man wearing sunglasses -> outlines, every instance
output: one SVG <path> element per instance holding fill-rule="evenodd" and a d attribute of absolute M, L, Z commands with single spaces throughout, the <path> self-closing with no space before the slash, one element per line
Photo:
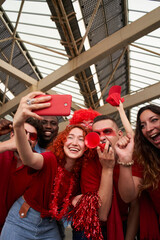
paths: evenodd
<path fill-rule="evenodd" d="M 0 122 L 0 135 L 8 133 L 7 132 L 7 125 L 8 127 L 8 132 L 12 131 L 11 132 L 10 135 L 10 139 L 3 142 L 0 142 L 0 180 L 1 184 L 0 191 L 0 232 L 2 228 L 5 221 L 5 219 L 10 208 L 15 201 L 21 196 L 22 196 L 25 190 L 29 184 L 31 180 L 31 175 L 28 174 L 28 167 L 23 165 L 21 160 L 17 151 L 13 129 L 11 127 L 11 122 L 5 120 Z M 25 125 L 25 129 L 28 140 L 32 149 L 34 148 L 37 142 L 37 131 L 38 125 L 35 120 L 31 118 L 26 121 Z"/>

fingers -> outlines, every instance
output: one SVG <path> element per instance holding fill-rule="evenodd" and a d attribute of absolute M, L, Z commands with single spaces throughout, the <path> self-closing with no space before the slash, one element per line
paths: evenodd
<path fill-rule="evenodd" d="M 122 138 L 118 140 L 117 145 L 119 148 L 125 148 L 128 144 L 130 142 L 130 138 L 126 136 L 123 136 Z"/>
<path fill-rule="evenodd" d="M 49 107 L 51 104 L 52 103 L 46 101 L 49 101 L 51 98 L 51 96 L 45 94 L 39 91 L 40 92 L 34 92 L 30 93 L 21 99 L 20 106 L 18 107 L 22 109 L 22 114 L 25 116 L 23 117 L 28 116 L 33 117 L 38 119 L 41 120 L 44 118 L 40 116 L 33 112 L 36 110 Z M 37 97 L 38 96 L 40 97 Z"/>
<path fill-rule="evenodd" d="M 77 196 L 73 198 L 72 203 L 73 206 L 75 207 L 77 203 L 83 195 L 84 194 L 79 194 L 81 195 L 77 195 Z"/>
<path fill-rule="evenodd" d="M 0 122 L 0 129 L 6 128 L 10 128 L 11 125 L 12 127 L 12 122 L 6 119 L 1 119 Z"/>
<path fill-rule="evenodd" d="M 109 158 L 114 155 L 114 149 L 112 147 L 110 142 L 108 140 L 105 145 L 103 151 L 99 145 L 97 148 L 97 152 L 99 156 L 99 158 L 105 157 L 103 158 Z"/>
<path fill-rule="evenodd" d="M 106 143 L 104 149 L 105 151 L 109 152 L 110 148 L 111 145 L 109 141 L 106 141 Z"/>
<path fill-rule="evenodd" d="M 44 103 L 50 100 L 51 98 L 51 96 L 49 95 L 45 95 L 44 93 L 40 92 L 32 92 L 34 93 L 30 93 L 21 99 L 21 103 L 25 103 L 30 106 L 34 104 L 40 103 Z"/>
<path fill-rule="evenodd" d="M 44 95 L 46 94 L 40 91 L 34 91 L 36 92 L 32 92 L 28 94 L 24 97 L 22 98 L 30 99 L 34 98 L 39 95 Z"/>
<path fill-rule="evenodd" d="M 115 149 L 117 147 L 121 149 L 122 149 L 126 148 L 129 143 L 133 143 L 134 141 L 134 140 L 132 135 L 128 133 L 126 136 L 124 136 L 118 140 L 115 146 Z"/>

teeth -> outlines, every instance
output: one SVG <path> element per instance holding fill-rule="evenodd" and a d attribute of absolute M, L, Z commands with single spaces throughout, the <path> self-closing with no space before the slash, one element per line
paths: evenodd
<path fill-rule="evenodd" d="M 160 133 L 156 133 L 152 135 L 149 137 L 153 139 L 153 140 L 159 136 L 160 134 Z"/>
<path fill-rule="evenodd" d="M 74 151 L 78 152 L 78 149 L 72 148 L 70 148 L 70 151 Z"/>
<path fill-rule="evenodd" d="M 151 135 L 150 137 L 152 138 L 158 135 L 156 134 L 158 133 Z"/>

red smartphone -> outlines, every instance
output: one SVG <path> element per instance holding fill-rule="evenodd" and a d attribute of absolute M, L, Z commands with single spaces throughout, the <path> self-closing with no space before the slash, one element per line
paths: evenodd
<path fill-rule="evenodd" d="M 70 95 L 48 95 L 52 97 L 51 98 L 48 102 L 51 102 L 51 106 L 49 107 L 37 110 L 34 110 L 35 113 L 42 116 L 66 116 L 70 115 L 72 99 L 72 96 Z M 38 97 L 45 96 L 43 95 L 39 95 Z"/>

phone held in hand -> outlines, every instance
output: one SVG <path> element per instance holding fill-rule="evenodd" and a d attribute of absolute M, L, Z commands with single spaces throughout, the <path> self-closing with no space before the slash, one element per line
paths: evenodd
<path fill-rule="evenodd" d="M 41 116 L 66 116 L 70 115 L 72 100 L 72 96 L 70 95 L 48 95 L 52 97 L 51 98 L 48 102 L 51 102 L 51 106 L 49 107 L 37 110 L 34 110 L 35 113 Z M 43 96 L 41 95 L 37 96 L 39 97 Z"/>

